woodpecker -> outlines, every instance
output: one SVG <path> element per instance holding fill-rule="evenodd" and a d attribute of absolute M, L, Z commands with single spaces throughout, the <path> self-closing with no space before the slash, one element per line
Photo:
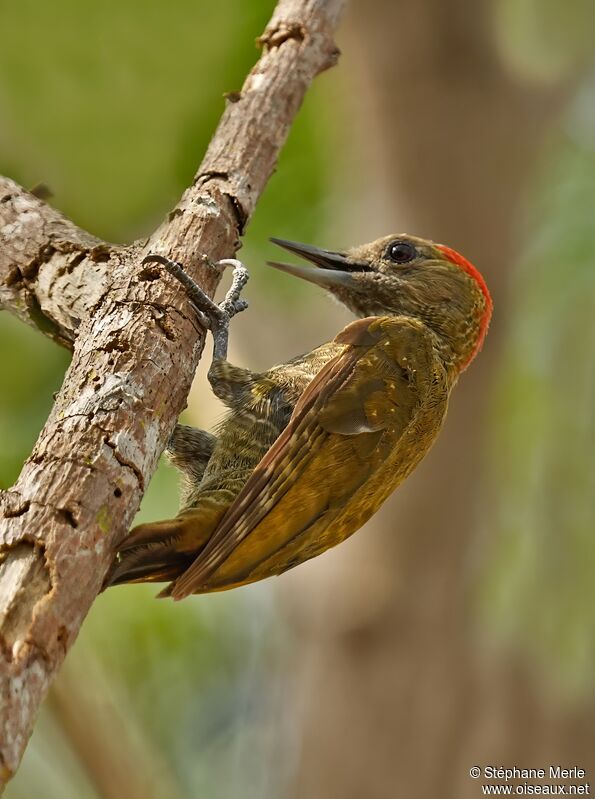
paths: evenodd
<path fill-rule="evenodd" d="M 179 600 L 190 595 L 229 589 L 282 573 L 342 542 L 361 527 L 426 455 L 442 427 L 451 390 L 482 346 L 492 314 L 492 300 L 483 277 L 469 261 L 449 247 L 409 235 L 391 235 L 341 253 L 277 238 L 270 241 L 307 260 L 310 266 L 269 262 L 275 268 L 323 287 L 359 317 L 328 343 L 260 374 L 231 365 L 226 359 L 229 319 L 246 306 L 240 295 L 248 276 L 240 261 L 227 261 L 235 267 L 233 285 L 221 305 L 213 304 L 177 263 L 156 255 L 146 258 L 162 264 L 185 285 L 202 324 L 211 330 L 214 340 L 213 360 L 208 375 L 213 391 L 230 409 L 215 435 L 178 424 L 168 445 L 169 456 L 184 476 L 180 511 L 174 519 L 136 526 L 120 546 L 105 584 L 169 581 L 159 595 Z"/>

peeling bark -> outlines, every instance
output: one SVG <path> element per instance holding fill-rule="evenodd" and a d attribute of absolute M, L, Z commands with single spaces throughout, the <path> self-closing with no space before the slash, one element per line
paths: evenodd
<path fill-rule="evenodd" d="M 273 169 L 292 122 L 313 77 L 336 62 L 338 51 L 332 38 L 345 0 L 281 0 L 261 40 L 264 53 L 226 109 L 195 179 L 163 224 L 146 240 L 124 248 L 104 242 L 83 231 L 38 199 L 7 179 L 0 179 L 0 305 L 73 350 L 73 358 L 51 413 L 14 487 L 0 497 L 0 787 L 14 774 L 32 729 L 37 709 L 102 584 L 113 552 L 127 531 L 165 443 L 186 399 L 205 339 L 181 288 L 170 277 L 140 265 L 144 254 L 157 251 L 181 261 L 208 293 L 213 294 L 221 274 L 205 262 L 231 256 Z"/>
<path fill-rule="evenodd" d="M 8 310 L 23 320 L 71 349 L 79 323 L 107 291 L 109 271 L 107 267 L 112 252 L 121 248 L 107 244 L 78 228 L 61 214 L 8 178 L 0 176 L 0 308 Z"/>

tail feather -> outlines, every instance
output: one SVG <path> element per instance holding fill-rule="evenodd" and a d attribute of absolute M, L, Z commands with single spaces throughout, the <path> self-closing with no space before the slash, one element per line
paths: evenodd
<path fill-rule="evenodd" d="M 179 539 L 182 532 L 182 526 L 179 518 L 157 522 L 144 524 L 134 527 L 118 547 L 118 553 L 123 554 L 133 551 L 143 546 L 174 544 Z"/>
<path fill-rule="evenodd" d="M 174 548 L 174 542 L 166 542 L 140 545 L 133 549 L 118 553 L 104 582 L 104 589 L 110 586 L 124 583 L 155 582 L 171 581 L 181 574 L 193 560 L 192 556 L 184 553 L 176 552 Z"/>
<path fill-rule="evenodd" d="M 134 528 L 119 547 L 111 568 L 104 581 L 103 590 L 111 586 L 126 583 L 161 582 L 174 580 L 186 570 L 206 542 L 207 534 L 202 541 L 198 534 L 196 520 L 190 516 L 186 516 L 158 522 L 140 525 Z M 189 529 L 194 535 L 188 536 Z"/>

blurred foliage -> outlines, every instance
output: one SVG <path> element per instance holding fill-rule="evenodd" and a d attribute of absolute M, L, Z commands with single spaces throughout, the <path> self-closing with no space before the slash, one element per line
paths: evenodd
<path fill-rule="evenodd" d="M 571 691 L 591 690 L 595 661 L 595 542 L 595 325 L 595 229 L 592 222 L 595 205 L 595 75 L 590 76 L 567 115 L 564 137 L 545 153 L 543 172 L 532 193 L 527 248 L 511 288 L 513 320 L 493 414 L 495 477 L 500 499 L 489 527 L 496 537 L 485 585 L 487 610 L 502 628 L 519 639 L 538 659 L 547 673 L 557 675 Z"/>
<path fill-rule="evenodd" d="M 590 0 L 500 0 L 494 3 L 494 29 L 503 58 L 513 73 L 540 83 L 557 83 L 562 79 L 570 78 L 581 65 L 587 64 L 592 60 L 593 42 L 592 32 L 595 27 L 595 4 Z"/>
<path fill-rule="evenodd" d="M 16 479 L 25 457 L 31 450 L 52 406 L 54 392 L 60 388 L 63 373 L 69 363 L 69 353 L 7 313 L 0 313 L 0 327 L 2 383 L 0 410 L 0 488 L 6 488 Z"/>
<path fill-rule="evenodd" d="M 2 5 L 2 21 L 6 44 L 0 55 L 3 78 L 0 91 L 4 111 L 1 169 L 25 185 L 33 185 L 42 178 L 53 188 L 60 208 L 81 225 L 108 239 L 123 240 L 150 227 L 177 199 L 180 188 L 188 184 L 197 166 L 197 155 L 205 149 L 223 106 L 222 93 L 238 86 L 255 57 L 254 39 L 266 22 L 271 4 L 266 2 L 249 3 L 240 14 L 233 0 L 211 3 L 180 0 L 171 9 L 156 0 L 133 0 L 95 4 L 64 0 L 49 5 L 28 1 Z"/>

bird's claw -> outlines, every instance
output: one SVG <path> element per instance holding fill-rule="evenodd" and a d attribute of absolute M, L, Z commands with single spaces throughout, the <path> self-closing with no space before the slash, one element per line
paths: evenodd
<path fill-rule="evenodd" d="M 249 274 L 242 262 L 236 259 L 224 259 L 214 264 L 214 266 L 233 266 L 232 284 L 222 301 L 218 305 L 209 297 L 186 272 L 181 264 L 161 255 L 151 254 L 144 258 L 142 263 L 156 262 L 166 267 L 167 271 L 173 276 L 184 286 L 201 326 L 211 331 L 215 342 L 214 357 L 224 359 L 226 355 L 229 322 L 234 316 L 247 308 L 249 304 L 240 295 L 249 278 Z"/>
<path fill-rule="evenodd" d="M 227 318 L 228 322 L 234 316 L 249 307 L 247 301 L 241 298 L 241 292 L 248 281 L 249 277 L 249 273 L 243 263 L 236 259 L 224 259 L 216 263 L 217 266 L 231 266 L 233 270 L 232 284 L 221 303 L 217 306 Z"/>

